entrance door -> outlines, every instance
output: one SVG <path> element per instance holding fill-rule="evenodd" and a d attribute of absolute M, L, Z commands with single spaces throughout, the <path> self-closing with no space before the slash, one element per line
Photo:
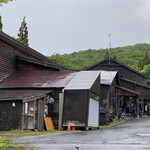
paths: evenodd
<path fill-rule="evenodd" d="M 39 130 L 43 130 L 44 126 L 44 101 L 42 100 L 38 100 L 38 113 L 37 126 L 38 131 Z"/>
<path fill-rule="evenodd" d="M 89 104 L 89 111 L 88 122 L 88 126 L 94 127 L 98 127 L 99 125 L 99 101 L 95 100 L 91 98 L 90 97 Z"/>

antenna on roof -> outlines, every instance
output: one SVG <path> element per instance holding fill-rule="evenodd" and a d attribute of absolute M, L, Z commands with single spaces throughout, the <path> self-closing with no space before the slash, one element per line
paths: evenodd
<path fill-rule="evenodd" d="M 111 37 L 112 33 L 111 33 L 109 34 L 108 35 L 109 44 L 108 47 L 108 51 L 110 51 L 111 47 Z"/>
<path fill-rule="evenodd" d="M 111 43 L 111 37 L 112 33 L 109 33 L 108 35 L 109 45 L 108 43 L 108 48 L 109 60 L 109 65 L 110 63 L 110 55 Z"/>

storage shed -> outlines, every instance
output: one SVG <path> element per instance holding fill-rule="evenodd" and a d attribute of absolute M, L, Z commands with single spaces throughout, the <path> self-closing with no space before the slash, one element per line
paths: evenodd
<path fill-rule="evenodd" d="M 64 89 L 64 98 L 63 117 L 63 127 L 67 127 L 68 126 L 68 122 L 70 119 L 71 123 L 71 126 L 77 128 L 86 128 L 99 127 L 99 109 L 100 89 L 100 72 L 98 71 L 80 71 L 82 72 L 77 72 L 76 74 L 73 78 L 66 86 Z"/>
<path fill-rule="evenodd" d="M 44 106 L 47 96 L 53 91 L 43 90 L 16 90 L 12 89 L 10 90 L 6 89 L 4 90 L 0 90 L 0 130 L 6 130 L 25 129 L 25 130 L 34 129 L 43 130 L 44 128 L 44 121 L 43 123 L 44 115 Z"/>

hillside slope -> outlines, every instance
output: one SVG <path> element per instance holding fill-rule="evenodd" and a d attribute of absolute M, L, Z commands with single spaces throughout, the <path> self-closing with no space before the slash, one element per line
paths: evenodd
<path fill-rule="evenodd" d="M 70 67 L 68 68 L 74 69 L 81 70 L 90 66 L 102 60 L 103 60 L 105 54 L 107 50 L 108 49 L 101 49 L 97 50 L 93 49 L 89 49 L 87 50 L 76 52 L 74 52 L 70 54 L 66 54 L 62 55 L 56 54 L 49 57 L 50 59 L 59 64 L 65 67 Z M 116 56 L 118 61 L 136 70 L 140 71 L 140 69 L 138 67 L 139 60 L 142 59 L 145 54 L 145 51 L 148 50 L 150 54 L 150 44 L 142 43 L 139 44 L 136 44 L 132 46 L 128 46 L 122 47 L 112 48 L 110 51 L 110 55 L 112 58 L 115 54 Z"/>

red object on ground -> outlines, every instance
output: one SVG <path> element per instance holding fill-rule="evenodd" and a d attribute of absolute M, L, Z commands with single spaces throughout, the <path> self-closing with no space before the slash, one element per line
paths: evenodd
<path fill-rule="evenodd" d="M 71 123 L 69 119 L 67 131 L 71 131 Z"/>

